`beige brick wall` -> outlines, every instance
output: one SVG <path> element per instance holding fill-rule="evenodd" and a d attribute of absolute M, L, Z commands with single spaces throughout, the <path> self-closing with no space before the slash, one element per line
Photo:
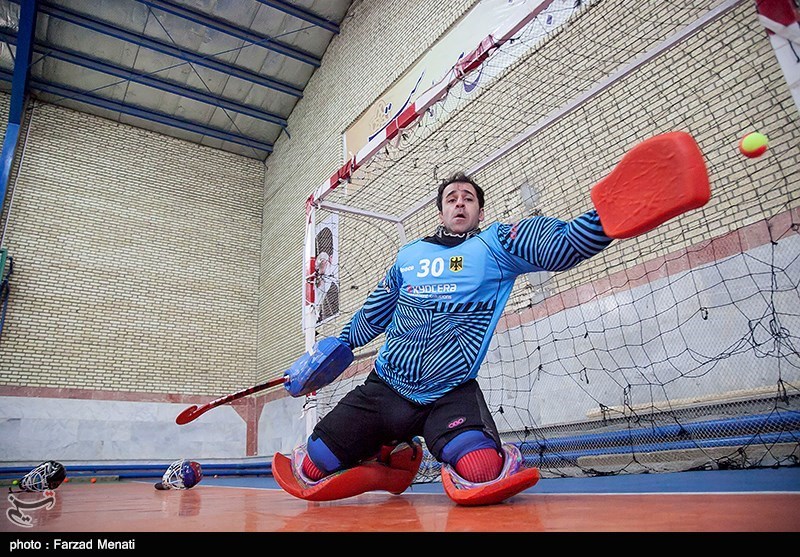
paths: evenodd
<path fill-rule="evenodd" d="M 256 373 L 256 331 L 264 165 L 260 162 L 52 105 L 39 103 L 33 108 L 28 142 L 18 180 L 13 170 L 2 223 L 10 209 L 4 244 L 15 261 L 8 312 L 0 344 L 0 385 L 64 387 L 134 391 L 217 395 L 234 387 L 251 385 Z M 0 94 L 0 121 L 7 123 L 9 96 Z"/>
<path fill-rule="evenodd" d="M 477 1 L 431 2 L 375 0 L 355 2 L 275 147 L 265 169 L 257 162 L 45 104 L 36 107 L 27 155 L 15 191 L 6 242 L 15 261 L 12 297 L 0 347 L 0 382 L 9 385 L 87 386 L 95 388 L 218 394 L 278 375 L 303 351 L 300 297 L 305 198 L 343 163 L 341 133 Z M 799 164 L 797 115 L 751 4 L 745 1 L 736 13 L 682 47 L 683 54 L 663 58 L 522 148 L 504 165 L 484 171 L 480 180 L 492 186 L 489 220 L 520 216 L 519 183 L 529 177 L 544 185 L 543 203 L 548 215 L 569 217 L 588 207 L 587 189 L 639 138 L 688 125 L 708 153 L 715 186 L 722 195 L 698 216 L 724 228 L 704 227 L 696 236 L 670 226 L 637 242 L 631 252 L 621 247 L 599 257 L 595 263 L 613 270 L 644 250 L 657 256 L 659 248 L 674 248 L 756 220 L 793 205 L 798 176 L 785 170 Z M 433 167 L 444 171 L 467 167 L 563 102 L 604 77 L 603 71 L 630 57 L 633 38 L 645 32 L 652 45 L 663 39 L 685 20 L 689 1 L 669 5 L 676 13 L 665 13 L 662 5 L 631 10 L 616 2 L 599 2 L 560 33 L 558 39 L 510 68 L 504 78 L 478 96 L 477 118 L 459 113 L 415 151 L 415 163 L 429 180 Z M 777 138 L 768 164 L 756 177 L 730 146 L 744 125 L 756 125 Z M 379 196 L 418 200 L 406 189 L 412 184 L 430 185 L 404 169 L 378 185 Z M 698 67 L 720 67 L 719 78 L 694 91 L 692 79 Z M 559 279 L 558 289 L 578 285 L 595 271 L 589 265 Z M 764 185 L 777 179 L 782 187 L 763 197 L 753 187 L 736 187 L 754 178 Z M 427 230 L 435 213 L 427 212 L 411 225 L 415 234 Z M 670 104 L 675 91 L 689 89 L 688 104 Z M 7 121 L 8 97 L 0 94 L 1 122 Z M 525 292 L 517 292 L 509 308 L 526 305 Z M 771 111 L 758 87 L 769 86 L 768 102 L 784 108 Z M 730 45 L 731 24 L 746 42 Z M 361 301 L 367 292 L 358 289 L 350 303 Z"/>
<path fill-rule="evenodd" d="M 512 220 L 523 215 L 519 189 L 525 180 L 536 184 L 542 195 L 540 207 L 547 215 L 569 219 L 590 208 L 589 188 L 610 171 L 628 149 L 651 135 L 676 130 L 688 131 L 696 138 L 708 163 L 714 197 L 706 207 L 645 236 L 616 244 L 590 262 L 554 278 L 549 287 L 556 292 L 574 287 L 598 276 L 658 257 L 790 209 L 797 204 L 800 129 L 797 111 L 752 3 L 743 2 L 731 12 L 634 73 L 537 136 L 501 162 L 481 172 L 479 178 L 490 198 L 486 221 Z M 276 374 L 303 350 L 299 303 L 304 199 L 341 165 L 341 132 L 429 45 L 427 21 L 440 21 L 440 33 L 469 7 L 465 4 L 424 15 L 420 3 L 392 4 L 392 13 L 404 15 L 383 26 L 389 2 L 357 2 L 288 124 L 294 140 L 282 137 L 268 163 L 265 243 L 278 238 L 281 249 L 272 254 L 266 249 L 262 258 L 259 373 Z M 387 204 L 400 200 L 408 208 L 436 185 L 433 176 L 471 167 L 518 134 L 706 13 L 710 6 L 689 2 L 631 4 L 595 1 L 534 52 L 513 64 L 496 82 L 427 133 L 424 142 L 398 147 L 393 158 L 401 162 L 347 202 L 398 212 Z M 394 251 L 392 231 L 345 216 L 348 229 L 340 223 L 341 241 L 360 245 L 342 246 L 342 257 L 360 260 L 349 269 L 343 258 L 340 272 L 343 279 L 360 281 L 357 291 L 342 283 L 342 307 L 357 307 L 366 295 L 370 269 L 383 267 Z M 747 129 L 759 129 L 774 139 L 769 156 L 752 162 L 736 152 L 736 142 Z M 436 215 L 430 209 L 409 223 L 409 240 L 429 231 Z M 509 311 L 531 304 L 525 281 L 519 281 L 508 307 Z M 344 319 L 324 329 L 324 334 L 336 334 Z"/>
<path fill-rule="evenodd" d="M 341 26 L 341 32 L 334 39 L 288 122 L 289 137 L 281 135 L 267 163 L 264 223 L 264 243 L 260 289 L 259 334 L 259 374 L 265 377 L 279 374 L 305 349 L 301 323 L 301 270 L 304 235 L 304 202 L 316 187 L 329 178 L 342 164 L 342 133 L 365 110 L 455 22 L 474 4 L 476 0 L 463 0 L 447 2 L 421 2 L 413 0 L 355 1 Z"/>

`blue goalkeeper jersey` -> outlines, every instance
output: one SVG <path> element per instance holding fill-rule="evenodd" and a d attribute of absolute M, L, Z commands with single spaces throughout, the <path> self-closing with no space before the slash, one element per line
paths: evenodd
<path fill-rule="evenodd" d="M 613 241 L 603 233 L 597 212 L 591 211 L 569 222 L 542 216 L 531 217 L 514 224 L 495 224 L 455 246 L 451 247 L 419 239 L 400 248 L 395 262 L 375 289 L 341 332 L 340 339 L 354 348 L 366 344 L 384 332 L 385 341 L 378 353 L 374 368 L 380 377 L 403 397 L 420 404 L 431 403 L 462 383 L 476 376 L 518 275 L 538 271 L 563 271 L 598 253 Z"/>

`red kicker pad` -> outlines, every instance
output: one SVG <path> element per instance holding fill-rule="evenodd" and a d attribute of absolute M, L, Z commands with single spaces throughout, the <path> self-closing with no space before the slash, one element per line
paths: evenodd
<path fill-rule="evenodd" d="M 444 488 L 446 493 L 455 503 L 465 506 L 472 506 L 489 505 L 499 503 L 536 484 L 540 478 L 539 470 L 535 468 L 525 468 L 509 476 L 468 489 L 458 488 L 455 484 L 450 470 L 446 466 L 442 466 L 441 475 Z"/>
<path fill-rule="evenodd" d="M 358 495 L 370 491 L 387 491 L 393 494 L 400 494 L 408 488 L 414 479 L 421 463 L 423 451 L 407 446 L 407 448 L 391 454 L 389 466 L 375 461 L 368 461 L 358 466 L 335 473 L 313 484 L 308 484 L 294 474 L 292 460 L 279 452 L 274 455 L 272 466 L 273 475 L 278 484 L 288 493 L 298 498 L 311 501 L 333 501 Z"/>
<path fill-rule="evenodd" d="M 709 178 L 703 156 L 693 137 L 686 132 L 670 132 L 646 139 L 627 152 L 614 169 L 591 189 L 591 198 L 600 218 L 603 229 L 607 236 L 618 239 L 630 238 L 650 231 L 673 217 L 706 204 L 710 198 Z"/>

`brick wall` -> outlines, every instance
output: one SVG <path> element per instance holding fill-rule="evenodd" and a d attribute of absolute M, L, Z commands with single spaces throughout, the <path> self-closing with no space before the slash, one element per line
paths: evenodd
<path fill-rule="evenodd" d="M 797 173 L 788 170 L 800 162 L 798 115 L 766 34 L 751 3 L 745 2 L 627 77 L 478 176 L 489 197 L 486 223 L 522 217 L 519 187 L 526 179 L 537 185 L 541 194 L 540 207 L 547 215 L 567 219 L 591 208 L 588 189 L 607 174 L 631 146 L 655 134 L 680 129 L 694 134 L 707 160 L 714 194 L 710 205 L 636 240 L 619 242 L 589 263 L 554 278 L 548 286 L 555 292 L 576 287 L 602 269 L 612 272 L 640 261 L 642 254 L 656 258 L 779 213 L 796 204 Z M 261 290 L 259 374 L 278 374 L 304 349 L 300 320 L 300 293 L 304 199 L 341 165 L 341 132 L 469 7 L 468 3 L 436 8 L 436 13 L 423 13 L 420 3 L 392 4 L 391 12 L 398 15 L 391 26 L 382 24 L 390 4 L 382 2 L 356 3 L 289 122 L 293 140 L 282 137 L 269 161 L 264 243 L 278 239 L 279 251 L 264 250 Z M 398 148 L 392 158 L 401 162 L 386 171 L 357 197 L 342 198 L 342 203 L 363 202 L 369 209 L 398 215 L 435 188 L 431 175 L 467 169 L 516 136 L 712 9 L 690 3 L 624 5 L 603 1 L 591 3 L 529 55 L 520 58 L 470 102 L 433 127 L 419 144 Z M 359 289 L 342 284 L 340 306 L 353 309 L 362 303 L 375 277 L 364 278 L 372 269 L 384 269 L 394 250 L 392 228 L 345 217 L 339 227 L 342 245 L 340 273 Z M 775 138 L 768 159 L 749 161 L 736 152 L 736 142 L 746 129 L 757 129 Z M 435 219 L 435 210 L 426 210 L 408 224 L 409 240 L 429 231 Z M 519 281 L 507 309 L 511 311 L 530 305 L 527 281 Z M 337 334 L 347 316 L 320 333 Z M 428 25 L 436 20 L 436 34 Z"/>
<path fill-rule="evenodd" d="M 315 189 L 342 165 L 342 133 L 476 2 L 472 0 L 445 2 L 429 2 L 378 0 L 355 2 L 341 26 L 341 33 L 335 37 L 290 119 L 288 129 L 291 139 L 282 133 L 267 164 L 264 227 L 265 248 L 262 253 L 262 273 L 260 285 L 259 338 L 259 373 L 265 377 L 280 374 L 305 349 L 301 322 L 301 271 L 304 234 L 304 202 Z"/>
<path fill-rule="evenodd" d="M 4 242 L 15 262 L 8 314 L 0 343 L 0 386 L 41 386 L 217 396 L 280 374 L 303 351 L 300 298 L 304 199 L 342 164 L 342 133 L 478 0 L 449 2 L 355 1 L 268 160 L 266 168 L 259 162 L 47 104 L 35 104 L 28 144 L 18 181 L 14 167 L 7 202 L 12 201 Z M 549 186 L 541 191 L 549 215 L 569 217 L 588 207 L 587 190 L 636 140 L 688 124 L 709 158 L 717 195 L 712 205 L 690 218 L 713 222 L 716 228 L 695 226 L 688 233 L 675 224 L 613 250 L 553 283 L 554 290 L 574 288 L 601 266 L 611 271 L 634 262 L 635 253 L 663 254 L 796 206 L 800 135 L 798 117 L 751 3 L 743 2 L 730 17 L 593 102 L 514 154 L 505 165 L 483 171 L 481 181 L 494 185 L 487 220 L 519 216 L 519 181 L 527 176 Z M 450 163 L 475 162 L 488 153 L 470 142 L 475 135 L 495 137 L 496 147 L 603 77 L 602 66 L 613 69 L 629 57 L 627 40 L 644 32 L 655 45 L 683 23 L 689 2 L 652 6 L 630 7 L 603 1 L 587 5 L 592 14 L 569 23 L 558 40 L 517 63 L 481 97 L 488 109 L 459 137 L 459 116 L 429 137 L 431 147 L 447 143 L 451 152 L 422 148 L 418 165 L 429 170 L 446 158 Z M 736 155 L 734 145 L 742 128 L 755 126 L 775 138 L 769 156 L 753 162 Z M 395 183 L 381 183 L 383 196 L 400 191 L 414 178 L 400 174 Z M 697 66 L 720 68 L 716 80 L 694 83 Z M 0 93 L 0 126 L 7 121 L 9 96 Z M 516 292 L 509 309 L 528 305 L 525 292 Z M 734 21 L 738 43 L 731 45 L 724 21 Z M 677 90 L 690 91 L 687 103 L 672 103 Z M 460 138 L 472 150 L 456 161 Z"/>
<path fill-rule="evenodd" d="M 264 169 L 260 162 L 45 103 L 36 103 L 28 112 L 30 132 L 19 177 L 12 171 L 2 223 L 8 218 L 4 244 L 14 262 L 8 311 L 0 345 L 0 384 L 10 386 L 38 386 L 213 395 L 252 383 L 255 374 L 257 303 L 263 175 Z M 7 122 L 9 96 L 0 94 L 1 122 Z"/>

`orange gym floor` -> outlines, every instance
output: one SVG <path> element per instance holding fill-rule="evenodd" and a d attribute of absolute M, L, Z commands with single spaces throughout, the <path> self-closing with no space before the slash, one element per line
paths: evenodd
<path fill-rule="evenodd" d="M 45 503 L 45 493 L 9 493 L 0 532 L 18 534 L 98 532 L 115 533 L 156 532 L 593 532 L 800 532 L 800 466 L 767 469 L 702 471 L 586 478 L 544 478 L 534 487 L 498 505 L 479 507 L 459 507 L 447 498 L 439 483 L 414 485 L 401 496 L 376 491 L 336 502 L 310 502 L 299 500 L 280 490 L 270 476 L 206 478 L 191 490 L 156 491 L 152 481 L 75 481 L 62 484 Z"/>

